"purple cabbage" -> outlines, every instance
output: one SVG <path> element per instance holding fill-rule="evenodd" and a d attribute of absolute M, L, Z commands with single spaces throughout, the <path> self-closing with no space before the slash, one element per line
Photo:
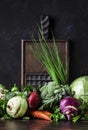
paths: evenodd
<path fill-rule="evenodd" d="M 78 114 L 78 108 L 81 104 L 81 102 L 77 99 L 73 97 L 66 97 L 60 101 L 60 110 L 65 116 L 66 114 L 67 119 L 70 120 L 72 120 L 70 119 Z"/>

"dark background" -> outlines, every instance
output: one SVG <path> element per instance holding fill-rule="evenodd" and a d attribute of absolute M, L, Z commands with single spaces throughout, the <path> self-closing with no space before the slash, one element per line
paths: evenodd
<path fill-rule="evenodd" d="M 7 87 L 11 87 L 15 82 L 20 88 L 20 84 L 21 68 L 20 70 L 21 64 L 21 39 L 30 39 L 32 34 L 37 38 L 37 30 L 38 32 L 37 24 L 40 24 L 40 16 L 44 14 L 50 16 L 52 23 L 52 28 L 54 32 L 56 40 L 57 39 L 69 39 L 70 41 L 70 82 L 79 76 L 88 74 L 88 0 L 36 0 L 0 0 L 0 83 L 6 86 Z"/>

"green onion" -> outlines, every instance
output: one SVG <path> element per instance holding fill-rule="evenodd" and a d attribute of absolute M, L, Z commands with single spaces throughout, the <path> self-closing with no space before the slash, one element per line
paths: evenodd
<path fill-rule="evenodd" d="M 30 46 L 30 49 L 32 52 L 39 60 L 43 65 L 48 73 L 51 77 L 53 81 L 59 84 L 67 84 L 67 70 L 64 66 L 59 55 L 58 46 L 57 48 L 56 42 L 54 36 L 53 37 L 53 43 L 49 44 L 51 43 L 48 43 L 48 42 L 42 34 L 41 30 L 39 28 L 39 34 L 38 32 L 39 38 L 39 42 L 36 41 L 34 37 L 33 40 L 33 46 Z"/>

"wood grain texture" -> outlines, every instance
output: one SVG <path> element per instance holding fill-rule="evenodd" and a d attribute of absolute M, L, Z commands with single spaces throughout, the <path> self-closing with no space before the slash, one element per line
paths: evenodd
<path fill-rule="evenodd" d="M 37 59 L 32 53 L 29 48 L 29 45 L 33 46 L 33 41 L 27 40 L 22 40 L 21 43 L 21 86 L 27 85 L 26 84 L 26 74 L 29 75 L 27 74 L 40 73 L 47 73 L 45 69 L 44 68 L 44 67 Z M 63 63 L 67 68 L 68 72 L 68 76 L 69 74 L 69 41 L 67 40 L 58 40 L 56 41 L 58 48 L 60 57 Z M 52 40 L 51 41 L 47 41 L 52 45 L 53 44 Z"/>
<path fill-rule="evenodd" d="M 88 130 L 88 122 L 86 121 L 80 121 L 74 124 L 74 123 L 67 121 L 62 121 L 56 122 L 58 123 L 42 120 L 33 119 L 31 120 L 14 120 L 0 121 L 0 130 L 59 130 L 57 129 L 62 130 Z"/>

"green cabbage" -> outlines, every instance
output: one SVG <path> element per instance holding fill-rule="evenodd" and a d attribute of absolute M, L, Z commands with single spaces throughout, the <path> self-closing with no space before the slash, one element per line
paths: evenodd
<path fill-rule="evenodd" d="M 83 101 L 83 102 L 88 103 L 88 76 L 83 76 L 81 77 L 80 77 L 76 79 L 70 84 L 71 92 L 74 93 L 74 97 L 80 99 L 84 100 Z"/>

